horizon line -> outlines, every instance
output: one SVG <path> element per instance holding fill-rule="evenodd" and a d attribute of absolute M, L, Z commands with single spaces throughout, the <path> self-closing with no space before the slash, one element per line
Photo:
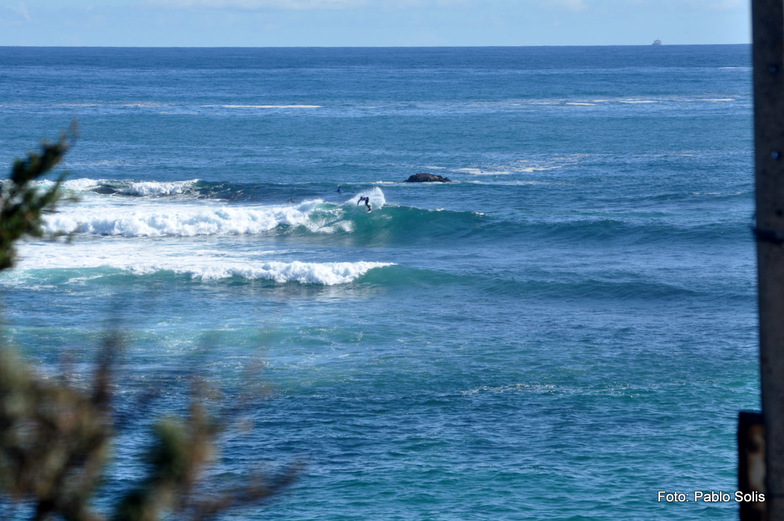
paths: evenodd
<path fill-rule="evenodd" d="M 727 46 L 752 45 L 751 41 L 738 43 L 716 43 L 642 44 L 559 44 L 505 45 L 359 45 L 267 45 L 261 46 L 241 45 L 209 46 L 187 45 L 10 45 L 0 44 L 0 48 L 82 48 L 105 49 L 370 49 L 374 48 L 381 49 L 431 49 L 454 48 L 532 48 L 553 47 L 557 48 L 572 47 L 684 47 L 711 46 Z"/>

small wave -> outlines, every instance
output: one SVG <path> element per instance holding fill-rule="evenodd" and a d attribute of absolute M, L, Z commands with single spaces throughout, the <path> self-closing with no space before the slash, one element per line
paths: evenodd
<path fill-rule="evenodd" d="M 73 162 L 66 160 L 63 167 L 70 168 L 90 169 L 93 168 L 115 168 L 133 166 L 133 162 L 128 160 L 108 159 L 100 159 L 102 160 L 75 162 Z"/>
<path fill-rule="evenodd" d="M 458 172 L 465 173 L 472 175 L 481 176 L 504 175 L 510 175 L 516 172 L 504 170 L 483 170 L 479 168 L 461 168 L 454 171 Z"/>
<path fill-rule="evenodd" d="M 625 97 L 606 99 L 563 99 L 515 101 L 511 106 L 547 106 L 570 107 L 594 107 L 598 105 L 604 106 L 623 105 L 675 104 L 680 105 L 684 103 L 692 104 L 706 102 L 710 103 L 727 102 L 734 102 L 739 100 L 733 97 L 709 98 L 698 97 L 662 96 L 663 97 L 645 98 L 629 98 Z"/>
<path fill-rule="evenodd" d="M 616 396 L 637 395 L 642 392 L 649 391 L 658 386 L 652 386 L 641 384 L 609 384 L 591 388 L 592 387 L 560 385 L 537 383 L 515 383 L 504 385 L 494 386 L 486 385 L 460 392 L 464 396 L 474 396 L 486 394 L 514 394 L 521 393 L 526 394 L 571 395 Z M 680 385 L 676 383 L 666 385 Z"/>
<path fill-rule="evenodd" d="M 199 182 L 198 178 L 192 180 L 173 182 L 131 182 L 126 186 L 120 186 L 118 191 L 124 195 L 143 196 L 164 196 L 179 195 L 193 190 Z"/>
<path fill-rule="evenodd" d="M 322 108 L 322 105 L 300 104 L 265 105 L 235 104 L 223 104 L 221 105 L 201 105 L 205 108 L 218 108 L 241 109 L 311 109 Z"/>
<path fill-rule="evenodd" d="M 81 178 L 83 179 L 69 179 L 64 182 L 63 186 L 66 190 L 77 193 L 91 191 L 100 185 L 100 182 L 92 179 Z M 47 180 L 39 183 L 44 186 L 52 184 L 52 182 Z"/>
<path fill-rule="evenodd" d="M 563 182 L 549 181 L 527 180 L 511 179 L 513 180 L 475 180 L 461 181 L 457 183 L 500 186 L 571 186 L 571 184 Z"/>
<path fill-rule="evenodd" d="M 465 277 L 463 281 L 476 287 L 477 291 L 491 295 L 568 302 L 612 302 L 625 301 L 630 303 L 669 302 L 692 298 L 706 298 L 721 293 L 721 298 L 746 298 L 745 294 L 728 295 L 713 285 L 696 284 L 685 279 L 673 279 L 666 274 L 654 271 L 644 274 L 631 271 L 617 270 L 587 274 L 565 271 L 541 271 L 524 274 L 510 273 L 504 276 L 477 276 Z"/>
<path fill-rule="evenodd" d="M 3 283 L 31 285 L 53 283 L 82 285 L 119 275 L 150 276 L 173 274 L 199 281 L 217 281 L 233 279 L 269 281 L 278 284 L 296 283 L 329 286 L 351 283 L 358 280 L 370 271 L 395 265 L 391 263 L 361 261 L 355 262 L 292 262 L 272 261 L 258 262 L 212 259 L 208 262 L 194 257 L 149 259 L 145 261 L 132 261 L 118 256 L 110 259 L 61 259 L 61 267 L 50 266 L 45 269 L 25 269 L 24 264 L 12 275 L 3 277 Z"/>
<path fill-rule="evenodd" d="M 563 165 L 542 165 L 516 164 L 504 169 L 492 169 L 486 170 L 481 168 L 471 167 L 461 168 L 453 170 L 455 172 L 468 174 L 474 176 L 502 176 L 526 173 L 542 172 L 544 171 L 557 170 L 563 168 Z"/>
<path fill-rule="evenodd" d="M 126 107 L 149 108 L 154 108 L 170 106 L 168 104 L 152 102 L 129 102 L 127 103 L 122 103 L 121 106 Z"/>
<path fill-rule="evenodd" d="M 211 281 L 234 278 L 239 278 L 247 280 L 269 280 L 280 284 L 294 282 L 302 284 L 315 284 L 328 286 L 353 282 L 371 270 L 392 265 L 387 263 L 361 261 L 357 262 L 344 262 L 316 263 L 295 261 L 291 262 L 271 261 L 241 266 L 224 266 L 212 264 L 205 266 L 190 267 L 186 266 L 176 266 L 160 267 L 154 266 L 129 268 L 130 272 L 145 274 L 161 271 L 169 271 L 179 274 L 187 275 L 194 279 Z"/>
<path fill-rule="evenodd" d="M 107 195 L 113 194 L 145 197 L 154 197 L 178 195 L 195 192 L 201 182 L 197 179 L 181 181 L 166 182 L 150 181 L 124 181 L 100 179 L 78 178 L 64 181 L 63 188 L 78 195 L 92 192 Z M 50 188 L 55 182 L 48 180 L 42 180 L 37 183 L 43 188 Z"/>
<path fill-rule="evenodd" d="M 496 394 L 503 393 L 526 393 L 549 394 L 555 394 L 560 390 L 557 386 L 550 384 L 526 384 L 518 383 L 499 386 L 490 386 L 486 385 L 476 388 L 459 392 L 465 396 L 469 396 L 488 393 Z"/>

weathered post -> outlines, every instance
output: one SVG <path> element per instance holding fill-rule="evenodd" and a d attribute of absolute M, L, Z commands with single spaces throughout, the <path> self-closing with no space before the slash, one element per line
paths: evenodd
<path fill-rule="evenodd" d="M 761 389 L 766 451 L 765 464 L 766 483 L 765 504 L 767 519 L 776 521 L 784 520 L 784 0 L 752 0 L 755 165 L 756 201 L 756 221 L 755 234 L 757 241 Z"/>

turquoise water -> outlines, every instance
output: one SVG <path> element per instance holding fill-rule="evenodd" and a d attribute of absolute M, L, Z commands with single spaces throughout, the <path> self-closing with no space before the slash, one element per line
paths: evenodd
<path fill-rule="evenodd" d="M 276 502 L 234 513 L 226 519 L 727 519 L 737 515 L 737 504 L 659 504 L 657 491 L 736 490 L 735 422 L 739 409 L 758 409 L 757 346 L 754 247 L 750 232 L 753 210 L 750 55 L 749 46 L 379 49 L 158 49 L 0 48 L 0 163 L 6 164 L 78 119 L 81 137 L 66 158 L 67 187 L 81 198 L 46 220 L 49 232 L 75 232 L 71 244 L 31 241 L 22 246 L 19 267 L 0 276 L 7 336 L 45 371 L 55 372 L 64 353 L 87 365 L 104 329 L 119 320 L 128 336 L 118 410 L 132 415 L 135 394 L 152 385 L 162 390 L 153 412 L 177 410 L 187 392 L 187 369 L 197 367 L 227 388 L 230 401 L 255 360 L 263 359 L 268 395 L 251 408 L 255 430 L 230 433 L 219 471 L 227 480 L 246 476 L 246 469 L 277 469 L 294 461 L 306 464 L 297 483 Z M 107 496 L 141 472 L 131 454 L 148 440 L 145 421 L 121 434 Z M 418 171 L 448 176 L 453 183 L 423 185 L 401 182 Z M 372 213 L 357 205 L 359 196 L 370 197 Z"/>

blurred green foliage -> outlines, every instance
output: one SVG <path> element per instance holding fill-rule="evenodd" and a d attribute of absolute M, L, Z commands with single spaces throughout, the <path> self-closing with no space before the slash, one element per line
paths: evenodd
<path fill-rule="evenodd" d="M 63 134 L 57 143 L 43 142 L 40 153 L 31 151 L 25 159 L 15 160 L 9 179 L 3 182 L 0 194 L 0 270 L 5 270 L 13 266 L 16 254 L 14 245 L 17 241 L 26 236 L 41 237 L 43 233 L 43 214 L 47 211 L 53 211 L 56 204 L 63 196 L 61 186 L 66 174 L 61 175 L 51 188 L 45 190 L 34 183 L 59 164 L 70 146 L 69 135 Z M 75 137 L 75 125 L 70 135 Z"/>

